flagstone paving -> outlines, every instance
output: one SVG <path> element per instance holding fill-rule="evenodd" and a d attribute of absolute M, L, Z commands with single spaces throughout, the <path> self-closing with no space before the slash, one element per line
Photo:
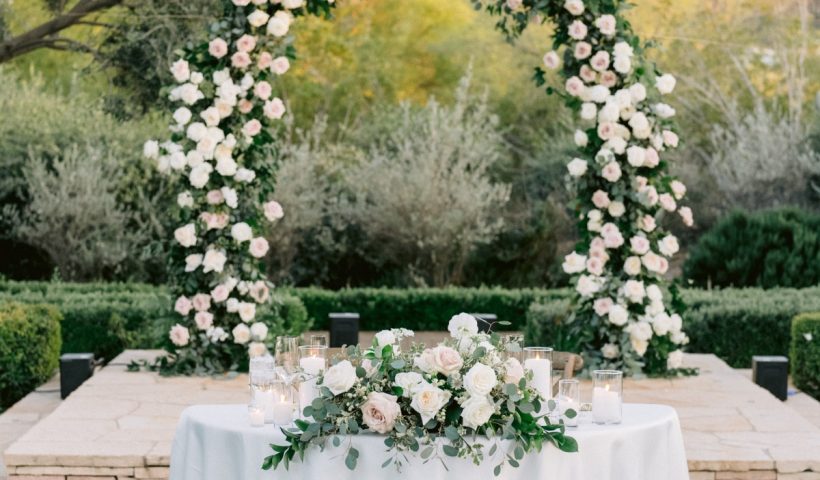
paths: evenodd
<path fill-rule="evenodd" d="M 6 450 L 5 457 L 11 480 L 68 480 L 167 479 L 171 444 L 178 417 L 187 405 L 242 403 L 247 401 L 247 377 L 242 375 L 219 378 L 166 378 L 150 372 L 127 372 L 125 366 L 133 358 L 153 358 L 159 351 L 126 351 L 60 404 L 52 414 L 40 421 Z M 820 428 L 790 408 L 712 355 L 690 354 L 685 357 L 686 366 L 699 367 L 702 373 L 696 377 L 676 379 L 626 380 L 624 389 L 626 402 L 660 403 L 674 406 L 680 416 L 692 480 L 820 480 Z M 584 381 L 582 395 L 589 398 L 591 386 Z"/>

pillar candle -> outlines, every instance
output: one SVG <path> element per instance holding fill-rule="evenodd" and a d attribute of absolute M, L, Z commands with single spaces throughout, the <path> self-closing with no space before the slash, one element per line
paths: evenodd
<path fill-rule="evenodd" d="M 593 421 L 596 423 L 620 423 L 621 419 L 621 399 L 618 392 L 609 390 L 609 384 L 604 387 L 597 387 L 593 388 L 592 408 Z"/>
<path fill-rule="evenodd" d="M 538 391 L 545 401 L 552 398 L 552 393 L 551 389 L 552 385 L 551 376 L 552 372 L 550 360 L 545 358 L 530 358 L 525 360 L 524 367 L 528 370 L 533 372 L 533 387 Z M 544 405 L 542 411 L 546 411 L 546 405 Z"/>

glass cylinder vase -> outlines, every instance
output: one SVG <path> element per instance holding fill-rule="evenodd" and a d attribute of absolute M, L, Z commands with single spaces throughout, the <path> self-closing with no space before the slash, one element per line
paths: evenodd
<path fill-rule="evenodd" d="M 578 417 L 580 414 L 580 382 L 575 379 L 561 379 L 558 384 L 558 392 L 556 401 L 560 416 L 566 426 L 573 427 L 578 426 Z M 572 410 L 575 414 L 569 414 L 571 417 L 567 414 L 568 410 Z"/>

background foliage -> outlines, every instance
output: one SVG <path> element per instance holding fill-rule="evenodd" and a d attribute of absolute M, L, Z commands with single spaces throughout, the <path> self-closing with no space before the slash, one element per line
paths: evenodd
<path fill-rule="evenodd" d="M 820 336 L 820 312 L 802 314 L 793 319 L 791 333 L 791 368 L 793 380 L 798 388 L 820 400 L 820 347 L 817 340 Z"/>

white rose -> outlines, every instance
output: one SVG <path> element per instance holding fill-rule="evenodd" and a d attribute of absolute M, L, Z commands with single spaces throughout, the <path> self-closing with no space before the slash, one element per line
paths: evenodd
<path fill-rule="evenodd" d="M 382 330 L 375 335 L 375 339 L 378 347 L 382 348 L 385 346 L 394 344 L 396 342 L 396 338 L 394 334 L 389 330 Z"/>
<path fill-rule="evenodd" d="M 640 274 L 641 270 L 641 261 L 639 257 L 635 256 L 629 256 L 625 261 L 624 266 L 624 270 L 628 275 L 633 276 Z"/>
<path fill-rule="evenodd" d="M 181 193 L 177 197 L 177 201 L 178 205 L 182 208 L 189 208 L 193 206 L 194 200 L 190 192 L 186 191 Z"/>
<path fill-rule="evenodd" d="M 429 361 L 435 371 L 443 374 L 447 376 L 451 375 L 459 371 L 463 365 L 463 360 L 459 352 L 447 346 L 439 345 L 431 350 L 429 358 Z"/>
<path fill-rule="evenodd" d="M 667 146 L 674 148 L 678 146 L 679 142 L 679 138 L 677 134 L 673 132 L 668 130 L 663 130 L 662 135 L 663 143 Z"/>
<path fill-rule="evenodd" d="M 173 113 L 173 117 L 177 124 L 182 125 L 186 125 L 191 120 L 192 116 L 191 112 L 188 108 L 184 107 L 180 107 Z"/>
<path fill-rule="evenodd" d="M 636 104 L 646 99 L 647 94 L 646 89 L 644 85 L 640 83 L 635 83 L 629 87 L 629 92 L 633 103 Z"/>
<path fill-rule="evenodd" d="M 227 259 L 223 250 L 208 249 L 204 256 L 202 264 L 203 266 L 203 273 L 207 273 L 211 271 L 222 272 L 225 263 Z"/>
<path fill-rule="evenodd" d="M 574 135 L 574 139 L 575 143 L 578 147 L 585 147 L 588 143 L 588 137 L 586 133 L 580 130 L 576 130 Z"/>
<path fill-rule="evenodd" d="M 585 8 L 583 2 L 580 0 L 566 0 L 564 4 L 564 8 L 573 15 L 578 16 L 584 13 Z"/>
<path fill-rule="evenodd" d="M 658 286 L 653 284 L 646 287 L 647 296 L 651 301 L 656 302 L 660 302 L 662 299 L 662 292 Z"/>
<path fill-rule="evenodd" d="M 488 401 L 486 397 L 480 396 L 472 396 L 461 405 L 463 409 L 461 415 L 463 425 L 469 428 L 476 429 L 487 423 L 495 412 L 495 406 Z"/>
<path fill-rule="evenodd" d="M 266 239 L 262 237 L 256 237 L 251 240 L 249 247 L 249 252 L 253 257 L 257 258 L 261 258 L 265 256 L 269 248 L 269 245 Z"/>
<path fill-rule="evenodd" d="M 587 89 L 589 98 L 589 100 L 599 104 L 605 102 L 610 96 L 610 89 L 603 85 L 596 85 Z"/>
<path fill-rule="evenodd" d="M 478 324 L 476 318 L 466 313 L 460 313 L 452 317 L 448 324 L 448 330 L 453 338 L 461 338 L 466 335 L 474 335 L 478 333 Z"/>
<path fill-rule="evenodd" d="M 618 326 L 622 326 L 627 323 L 629 314 L 625 308 L 619 304 L 615 304 L 610 307 L 608 314 L 608 321 L 612 324 Z"/>
<path fill-rule="evenodd" d="M 343 360 L 332 366 L 324 373 L 322 385 L 328 388 L 335 396 L 350 390 L 357 381 L 356 369 L 349 360 Z"/>
<path fill-rule="evenodd" d="M 581 118 L 585 120 L 592 120 L 596 118 L 597 114 L 597 108 L 595 104 L 588 102 L 582 104 L 580 114 Z"/>
<path fill-rule="evenodd" d="M 613 36 L 616 32 L 616 20 L 614 16 L 610 14 L 606 14 L 601 16 L 594 21 L 595 25 L 603 35 L 608 36 Z"/>
<path fill-rule="evenodd" d="M 660 273 L 662 268 L 661 263 L 661 257 L 651 251 L 641 257 L 643 265 L 650 271 Z"/>
<path fill-rule="evenodd" d="M 622 216 L 625 212 L 625 206 L 622 202 L 618 201 L 612 201 L 609 205 L 607 210 L 609 214 L 613 217 L 617 218 Z"/>
<path fill-rule="evenodd" d="M 251 337 L 250 330 L 246 324 L 242 323 L 235 327 L 232 331 L 233 338 L 235 343 L 240 344 L 245 344 L 249 342 Z"/>
<path fill-rule="evenodd" d="M 304 0 L 282 0 L 282 4 L 285 8 L 290 10 L 299 8 L 303 6 L 304 4 Z"/>
<path fill-rule="evenodd" d="M 653 110 L 657 116 L 664 119 L 673 117 L 676 113 L 675 109 L 667 104 L 663 103 L 658 103 L 653 106 Z"/>
<path fill-rule="evenodd" d="M 180 347 L 184 346 L 188 344 L 190 339 L 190 334 L 187 328 L 179 324 L 175 324 L 170 330 L 169 337 L 173 344 Z"/>
<path fill-rule="evenodd" d="M 586 87 L 581 79 L 575 76 L 573 76 L 566 80 L 565 84 L 565 88 L 569 94 L 575 97 L 581 96 L 586 91 Z"/>
<path fill-rule="evenodd" d="M 282 75 L 288 71 L 290 67 L 290 63 L 288 57 L 281 56 L 272 60 L 270 68 L 272 72 L 278 75 Z"/>
<path fill-rule="evenodd" d="M 570 37 L 576 40 L 583 40 L 587 36 L 588 30 L 586 25 L 582 21 L 576 20 L 570 24 L 568 28 L 568 32 Z"/>
<path fill-rule="evenodd" d="M 267 348 L 264 343 L 258 342 L 252 342 L 249 344 L 248 351 L 249 357 L 253 358 L 257 357 L 261 357 L 267 353 Z"/>
<path fill-rule="evenodd" d="M 248 15 L 247 19 L 250 25 L 257 28 L 260 27 L 268 22 L 269 16 L 266 12 L 260 10 L 256 10 L 249 15 Z"/>
<path fill-rule="evenodd" d="M 656 83 L 655 85 L 658 91 L 662 94 L 669 94 L 674 90 L 676 83 L 675 77 L 669 74 L 664 74 L 656 79 Z"/>
<path fill-rule="evenodd" d="M 247 223 L 243 222 L 240 222 L 233 225 L 231 229 L 231 236 L 238 242 L 243 242 L 248 241 L 252 238 L 253 234 L 251 227 Z"/>
<path fill-rule="evenodd" d="M 180 59 L 173 63 L 170 69 L 176 81 L 180 83 L 188 81 L 190 77 L 190 71 L 188 62 L 182 59 Z"/>
<path fill-rule="evenodd" d="M 276 37 L 282 37 L 287 34 L 293 18 L 290 13 L 281 10 L 276 12 L 272 18 L 268 21 L 267 28 L 268 33 Z"/>
<path fill-rule="evenodd" d="M 602 177 L 610 182 L 616 182 L 621 178 L 622 172 L 619 165 L 616 161 L 611 161 L 603 167 L 601 174 Z"/>
<path fill-rule="evenodd" d="M 198 329 L 201 330 L 206 330 L 212 326 L 213 320 L 213 314 L 205 311 L 201 311 L 196 313 L 194 319 Z"/>
<path fill-rule="evenodd" d="M 689 339 L 687 335 L 680 331 L 676 331 L 678 332 L 673 332 L 670 336 L 670 340 L 675 344 L 680 345 L 684 345 L 688 343 Z"/>
<path fill-rule="evenodd" d="M 242 320 L 246 322 L 253 320 L 255 316 L 256 312 L 256 304 L 251 302 L 240 302 L 238 308 L 237 312 Z"/>
<path fill-rule="evenodd" d="M 626 149 L 629 164 L 635 167 L 639 167 L 643 166 L 646 155 L 646 151 L 644 148 L 637 146 L 632 146 Z"/>
<path fill-rule="evenodd" d="M 518 383 L 525 373 L 523 367 L 517 358 L 513 357 L 510 357 L 504 362 L 503 366 L 505 373 L 503 379 L 505 383 L 519 384 Z"/>
<path fill-rule="evenodd" d="M 624 285 L 623 290 L 626 297 L 633 303 L 641 303 L 643 300 L 646 294 L 643 282 L 635 280 L 628 280 Z"/>
<path fill-rule="evenodd" d="M 195 224 L 191 223 L 181 227 L 177 228 L 174 233 L 175 238 L 180 245 L 184 247 L 190 247 L 196 244 L 197 241 Z"/>
<path fill-rule="evenodd" d="M 679 349 L 674 351 L 670 352 L 667 358 L 667 369 L 677 369 L 681 367 L 683 362 L 683 351 Z"/>
<path fill-rule="evenodd" d="M 363 423 L 371 430 L 377 433 L 385 434 L 393 430 L 396 419 L 401 415 L 401 409 L 395 396 L 380 392 L 370 392 L 365 403 L 361 407 Z"/>
<path fill-rule="evenodd" d="M 186 256 L 185 261 L 186 263 L 185 272 L 191 272 L 196 270 L 200 266 L 202 262 L 203 256 L 202 254 L 193 254 Z"/>
<path fill-rule="evenodd" d="M 653 330 L 658 336 L 662 336 L 666 335 L 670 331 L 672 324 L 670 316 L 666 312 L 661 312 L 652 317 L 652 326 Z"/>
<path fill-rule="evenodd" d="M 263 204 L 263 210 L 264 214 L 268 221 L 272 222 L 282 218 L 284 214 L 282 206 L 277 202 L 274 199 Z"/>
<path fill-rule="evenodd" d="M 143 148 L 143 156 L 149 159 L 157 159 L 159 155 L 159 145 L 157 141 L 153 140 L 149 140 L 144 143 Z"/>
<path fill-rule="evenodd" d="M 268 335 L 268 328 L 266 324 L 259 322 L 255 322 L 257 323 L 252 324 L 250 328 L 251 333 L 253 337 L 257 340 L 262 341 L 266 339 Z"/>
<path fill-rule="evenodd" d="M 475 396 L 487 396 L 497 384 L 497 377 L 493 368 L 479 362 L 474 365 L 468 371 L 464 377 L 464 387 L 466 391 Z"/>
<path fill-rule="evenodd" d="M 579 273 L 584 271 L 586 263 L 587 257 L 579 254 L 575 252 L 570 253 L 572 254 L 566 255 L 563 263 L 562 268 L 564 272 L 570 274 Z"/>
<path fill-rule="evenodd" d="M 575 158 L 568 163 L 567 167 L 570 175 L 574 177 L 579 177 L 585 174 L 587 170 L 587 162 L 579 158 Z"/>
<path fill-rule="evenodd" d="M 411 404 L 411 408 L 420 414 L 422 420 L 422 424 L 425 424 L 435 417 L 438 412 L 448 403 L 451 397 L 451 393 L 429 384 L 425 384 L 418 389 L 412 398 Z"/>
<path fill-rule="evenodd" d="M 546 67 L 552 70 L 557 69 L 560 65 L 560 59 L 558 55 L 555 51 L 551 51 L 544 54 L 543 61 Z"/>
<path fill-rule="evenodd" d="M 613 65 L 614 70 L 622 74 L 626 74 L 630 72 L 632 68 L 631 63 L 631 58 L 624 56 L 615 56 L 614 60 Z"/>
<path fill-rule="evenodd" d="M 402 396 L 410 398 L 417 393 L 420 387 L 427 385 L 422 375 L 416 372 L 403 372 L 396 375 L 394 385 L 400 387 L 402 390 Z"/>
<path fill-rule="evenodd" d="M 209 163 L 201 163 L 191 169 L 189 176 L 189 181 L 191 185 L 196 188 L 202 188 L 207 184 L 212 167 Z"/>
<path fill-rule="evenodd" d="M 658 246 L 660 253 L 668 257 L 671 257 L 679 251 L 679 246 L 678 241 L 676 237 L 672 235 L 667 235 L 660 241 Z"/>
<path fill-rule="evenodd" d="M 589 297 L 600 290 L 601 286 L 600 282 L 595 277 L 588 275 L 581 275 L 578 280 L 576 287 L 576 291 L 584 297 Z"/>
<path fill-rule="evenodd" d="M 601 349 L 603 357 L 609 359 L 613 359 L 617 358 L 620 352 L 617 344 L 607 343 Z"/>

